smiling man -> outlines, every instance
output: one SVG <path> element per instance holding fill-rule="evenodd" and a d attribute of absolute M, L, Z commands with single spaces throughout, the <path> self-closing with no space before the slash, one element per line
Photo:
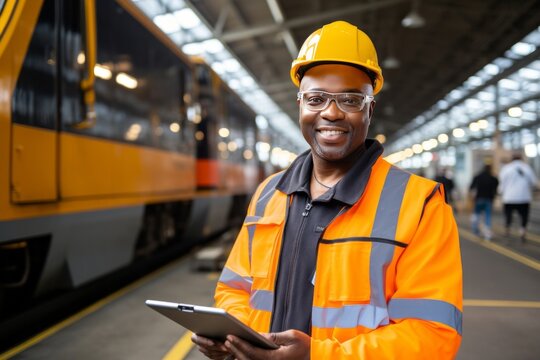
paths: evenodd
<path fill-rule="evenodd" d="M 291 78 L 299 88 L 298 97 L 300 128 L 311 149 L 295 160 L 287 170 L 264 181 L 254 195 L 246 219 L 218 283 L 215 296 L 217 306 L 223 308 L 279 345 L 277 350 L 259 349 L 231 334 L 223 344 L 194 335 L 193 340 L 204 354 L 213 359 L 450 359 L 455 357 L 461 340 L 462 274 L 457 230 L 451 208 L 445 203 L 443 190 L 437 183 L 411 174 L 391 165 L 382 158 L 383 145 L 366 137 L 375 107 L 374 96 L 382 89 L 383 79 L 375 49 L 367 35 L 349 23 L 338 21 L 317 30 L 306 40 L 297 59 L 292 63 Z"/>

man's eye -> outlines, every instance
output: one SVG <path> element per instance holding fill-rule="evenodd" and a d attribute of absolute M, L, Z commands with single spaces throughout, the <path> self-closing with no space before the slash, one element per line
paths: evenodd
<path fill-rule="evenodd" d="M 316 104 L 324 102 L 324 99 L 321 97 L 316 96 L 312 96 L 307 98 L 308 102 L 308 103 L 312 104 Z"/>
<path fill-rule="evenodd" d="M 344 99 L 343 98 L 341 102 L 346 105 L 356 106 L 357 105 L 361 104 L 362 100 L 360 98 L 356 97 L 348 97 Z"/>

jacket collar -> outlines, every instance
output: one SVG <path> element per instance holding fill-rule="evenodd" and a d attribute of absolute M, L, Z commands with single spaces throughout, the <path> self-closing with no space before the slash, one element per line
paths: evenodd
<path fill-rule="evenodd" d="M 383 147 L 378 141 L 371 139 L 366 139 L 365 144 L 366 148 L 353 166 L 341 180 L 335 186 L 318 198 L 318 201 L 329 201 L 333 199 L 337 200 L 348 205 L 352 205 L 358 201 L 362 195 L 369 178 L 373 164 L 379 158 L 383 151 Z M 297 157 L 286 171 L 276 186 L 276 189 L 288 195 L 298 192 L 303 192 L 310 194 L 309 188 L 313 165 L 311 150 L 308 150 Z"/>

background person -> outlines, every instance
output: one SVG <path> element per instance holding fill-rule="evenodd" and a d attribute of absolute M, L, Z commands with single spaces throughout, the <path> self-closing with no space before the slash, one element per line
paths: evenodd
<path fill-rule="evenodd" d="M 472 218 L 472 229 L 475 234 L 480 235 L 480 219 L 483 213 L 484 220 L 483 231 L 483 236 L 486 240 L 490 240 L 492 237 L 492 227 L 491 218 L 493 201 L 497 193 L 499 181 L 491 172 L 491 165 L 486 164 L 481 172 L 475 176 L 470 186 L 470 191 L 474 193 L 474 206 Z"/>
<path fill-rule="evenodd" d="M 461 340 L 462 273 L 457 229 L 450 206 L 446 204 L 440 184 L 394 167 L 382 158 L 383 148 L 376 140 L 366 139 L 375 106 L 373 96 L 381 90 L 383 79 L 374 46 L 368 36 L 349 23 L 338 21 L 317 30 L 307 38 L 292 66 L 291 78 L 299 88 L 298 98 L 300 128 L 311 149 L 298 157 L 287 170 L 272 176 L 262 183 L 253 197 L 245 221 L 221 275 L 215 292 L 216 306 L 223 308 L 257 331 L 264 333 L 281 348 L 265 351 L 229 334 L 224 344 L 195 335 L 191 338 L 203 353 L 214 359 L 233 357 L 239 359 L 377 359 L 381 358 L 432 359 L 450 359 L 455 357 Z"/>
<path fill-rule="evenodd" d="M 521 154 L 517 154 L 512 157 L 512 161 L 502 167 L 499 175 L 500 183 L 500 189 L 502 200 L 504 206 L 505 220 L 505 226 L 506 236 L 510 235 L 510 229 L 512 221 L 512 212 L 517 211 L 521 219 L 521 226 L 519 230 L 519 236 L 523 242 L 526 238 L 526 230 L 528 221 L 530 205 L 532 198 L 532 192 L 537 183 L 537 179 L 531 167 L 523 161 Z"/>
<path fill-rule="evenodd" d="M 454 203 L 453 194 L 455 185 L 453 180 L 452 179 L 448 174 L 449 171 L 446 169 L 439 169 L 436 176 L 434 180 L 437 182 L 441 183 L 444 187 L 446 201 L 447 201 L 452 207 Z"/>

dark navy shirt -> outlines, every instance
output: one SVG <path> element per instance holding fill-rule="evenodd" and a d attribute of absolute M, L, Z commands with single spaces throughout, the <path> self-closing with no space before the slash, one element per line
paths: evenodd
<path fill-rule="evenodd" d="M 292 198 L 292 202 L 288 210 L 282 243 L 275 292 L 271 324 L 271 332 L 279 332 L 291 329 L 299 330 L 307 334 L 311 334 L 311 314 L 313 298 L 313 287 L 318 243 L 329 223 L 337 216 L 359 200 L 368 181 L 372 166 L 382 153 L 383 148 L 377 141 L 367 139 L 365 150 L 359 157 L 357 162 L 337 184 L 315 200 L 310 199 L 310 182 L 313 166 L 313 159 L 310 151 L 301 154 L 291 165 L 277 184 L 276 189 L 285 193 Z"/>

